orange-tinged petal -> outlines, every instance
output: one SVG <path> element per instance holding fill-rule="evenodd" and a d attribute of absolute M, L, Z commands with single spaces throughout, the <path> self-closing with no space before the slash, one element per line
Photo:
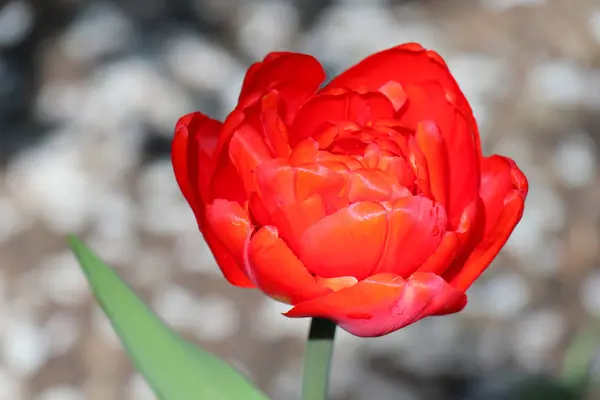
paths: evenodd
<path fill-rule="evenodd" d="M 198 202 L 206 200 L 209 185 L 211 170 L 211 159 L 215 150 L 218 136 L 222 126 L 220 122 L 210 118 L 200 112 L 194 112 L 181 117 L 177 122 L 171 150 L 171 157 L 176 179 L 182 193 L 196 213 L 199 207 Z"/>
<path fill-rule="evenodd" d="M 392 80 L 383 84 L 379 89 L 380 92 L 390 99 L 394 107 L 395 111 L 399 110 L 405 105 L 407 98 L 406 94 L 403 88 L 398 82 Z"/>
<path fill-rule="evenodd" d="M 370 55 L 354 66 L 345 71 L 333 79 L 322 91 L 326 92 L 336 88 L 349 88 L 362 87 L 371 91 L 382 90 L 385 94 L 385 85 L 390 81 L 398 83 L 403 87 L 410 84 L 414 84 L 433 79 L 439 82 L 445 90 L 456 93 L 456 100 L 462 110 L 466 113 L 470 113 L 470 109 L 459 88 L 442 57 L 434 51 L 427 50 L 417 43 L 407 43 Z"/>
<path fill-rule="evenodd" d="M 314 278 L 279 236 L 277 229 L 273 226 L 264 226 L 252 236 L 248 235 L 245 246 L 244 269 L 246 273 L 255 284 L 268 295 L 278 300 L 293 304 L 331 293 L 333 290 L 318 284 Z"/>
<path fill-rule="evenodd" d="M 394 182 L 394 179 L 381 170 L 375 169 L 368 169 L 365 168 L 352 171 L 349 175 L 349 183 L 348 198 L 350 202 L 358 202 L 371 200 L 377 202 L 390 200 L 393 190 L 400 191 L 400 187 L 398 183 Z"/>
<path fill-rule="evenodd" d="M 285 157 L 289 156 L 291 150 L 289 144 L 287 128 L 279 114 L 280 99 L 277 91 L 271 91 L 261 99 L 261 107 L 262 111 L 261 116 L 263 130 L 267 140 L 267 144 L 270 148 L 272 153 L 278 157 Z"/>
<path fill-rule="evenodd" d="M 446 232 L 440 244 L 433 254 L 416 270 L 420 272 L 431 272 L 440 275 L 448 268 L 458 252 L 460 242 L 459 239 L 459 235 L 455 232 Z"/>
<path fill-rule="evenodd" d="M 205 227 L 201 229 L 204 238 L 226 280 L 233 285 L 245 288 L 255 288 L 254 284 L 249 279 L 243 271 L 237 257 L 234 257 L 216 235 L 208 225 L 204 222 Z"/>
<path fill-rule="evenodd" d="M 430 315 L 446 314 L 460 311 L 466 304 L 466 295 L 448 284 L 439 276 L 429 273 L 415 273 L 407 280 L 392 274 L 380 274 L 372 276 L 354 285 L 331 294 L 300 303 L 285 314 L 289 317 L 320 317 L 330 319 L 350 333 L 362 337 L 375 337 L 390 333 Z"/>
<path fill-rule="evenodd" d="M 505 199 L 505 205 L 495 225 L 483 240 L 469 255 L 464 264 L 457 269 L 451 269 L 448 274 L 443 275 L 448 282 L 459 290 L 466 290 L 485 270 L 497 255 L 508 239 L 518 222 L 522 217 L 524 205 L 524 198 L 518 190 L 513 190 Z"/>
<path fill-rule="evenodd" d="M 326 209 L 322 199 L 319 195 L 315 195 L 298 203 L 293 203 L 282 206 L 273 212 L 270 217 L 272 224 L 278 228 L 280 235 L 294 252 L 299 252 L 301 249 L 301 239 L 306 229 L 326 216 Z"/>
<path fill-rule="evenodd" d="M 192 118 L 192 114 L 188 114 L 180 119 L 177 123 L 174 136 L 171 147 L 171 159 L 176 180 L 183 195 L 192 208 L 192 209 L 196 209 L 196 199 L 192 192 L 192 188 L 188 178 L 188 151 L 187 153 L 188 138 L 187 121 Z"/>
<path fill-rule="evenodd" d="M 368 201 L 353 204 L 334 213 L 329 215 L 307 229 L 301 239 L 301 248 L 299 256 L 311 273 L 327 278 L 343 276 L 353 276 L 360 280 L 369 276 L 377 264 L 382 253 L 385 241 L 387 228 L 387 221 L 386 210 L 378 203 Z"/>
<path fill-rule="evenodd" d="M 482 158 L 482 168 L 480 197 L 476 215 L 471 211 L 470 216 L 465 216 L 459 227 L 459 238 L 461 242 L 462 252 L 443 275 L 448 281 L 465 289 L 487 268 L 509 237 L 522 215 L 525 199 L 528 189 L 528 181 L 513 161 L 505 157 L 494 155 L 494 156 Z"/>
<path fill-rule="evenodd" d="M 204 222 L 201 228 L 204 237 L 216 260 L 218 265 L 226 278 L 232 284 L 243 287 L 254 287 L 252 283 L 244 273 L 242 269 L 243 253 L 244 242 L 250 230 L 250 222 L 247 214 L 238 203 L 218 199 L 206 207 L 206 211 L 203 217 Z"/>
<path fill-rule="evenodd" d="M 516 188 L 522 192 L 526 197 L 528 187 L 527 180 L 513 161 L 505 157 L 494 155 L 482 159 L 482 170 L 480 194 L 482 200 L 485 207 L 485 224 L 484 237 L 494 226 L 498 218 L 504 207 L 506 194 Z"/>
<path fill-rule="evenodd" d="M 319 163 L 300 164 L 295 166 L 290 165 L 287 160 L 279 158 L 265 163 L 256 169 L 256 182 L 268 209 L 272 212 L 285 205 L 301 202 L 315 194 L 326 197 L 340 192 L 345 186 L 345 177 L 335 170 Z"/>
<path fill-rule="evenodd" d="M 251 223 L 247 212 L 243 209 L 241 205 L 235 202 L 218 199 L 206 207 L 206 216 L 208 224 L 225 247 L 239 263 L 241 266 L 244 243 L 251 229 Z"/>
<path fill-rule="evenodd" d="M 411 196 L 398 199 L 388 211 L 388 229 L 385 247 L 375 273 L 393 273 L 406 278 L 416 270 L 431 256 L 441 243 L 444 236 L 447 222 L 446 214 L 443 208 L 429 199 L 421 196 Z"/>
<path fill-rule="evenodd" d="M 448 187 L 447 201 L 446 205 L 452 228 L 456 227 L 460 220 L 460 214 L 467 205 L 477 198 L 479 191 L 479 162 L 480 154 L 477 150 L 474 134 L 476 126 L 475 122 L 461 114 L 456 105 L 448 99 L 447 93 L 439 82 L 433 81 L 421 82 L 418 86 L 408 86 L 406 89 L 408 97 L 408 106 L 404 108 L 400 120 L 410 128 L 417 129 L 423 121 L 434 121 L 446 149 L 447 160 L 440 160 L 447 162 L 446 171 L 448 182 L 453 182 Z M 422 152 L 427 149 L 431 151 L 431 147 L 423 146 Z M 439 177 L 438 173 L 433 173 L 431 177 Z M 436 159 L 427 156 L 427 161 Z M 434 132 L 429 132 L 431 137 Z"/>
<path fill-rule="evenodd" d="M 298 109 L 307 99 L 315 93 L 325 78 L 325 73 L 320 63 L 314 57 L 305 54 L 288 52 L 275 52 L 267 55 L 262 62 L 253 64 L 249 70 L 244 80 L 238 103 L 241 108 L 249 107 L 258 101 L 265 94 L 271 90 L 276 89 L 286 106 L 283 118 L 286 124 L 290 123 Z"/>
<path fill-rule="evenodd" d="M 433 121 L 421 121 L 417 126 L 415 137 L 417 143 L 426 160 L 430 190 L 433 197 L 438 203 L 445 207 L 447 206 L 448 190 L 449 179 L 448 174 L 449 169 L 447 152 L 444 140 L 439 131 L 436 125 Z"/>
<path fill-rule="evenodd" d="M 242 180 L 247 196 L 251 193 L 255 187 L 254 180 L 254 172 L 257 167 L 263 163 L 273 158 L 272 154 L 262 138 L 257 131 L 248 124 L 243 123 L 236 131 L 232 137 L 229 146 L 229 155 L 231 160 Z"/>
<path fill-rule="evenodd" d="M 315 279 L 319 284 L 329 288 L 334 291 L 338 291 L 342 289 L 350 287 L 355 285 L 359 281 L 355 277 L 351 276 L 346 276 L 331 278 L 326 278 L 315 276 Z"/>
<path fill-rule="evenodd" d="M 382 119 L 392 118 L 395 109 L 389 99 L 382 94 L 375 92 L 361 94 L 350 91 L 338 95 L 326 94 L 314 97 L 307 101 L 298 112 L 290 131 L 290 140 L 294 145 L 306 138 L 320 133 L 319 128 L 328 123 L 335 124 L 350 121 L 361 126 Z"/>

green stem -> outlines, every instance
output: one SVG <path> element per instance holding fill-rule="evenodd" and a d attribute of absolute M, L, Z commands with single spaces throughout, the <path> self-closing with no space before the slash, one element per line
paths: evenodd
<path fill-rule="evenodd" d="M 330 366 L 333 349 L 336 325 L 332 322 L 326 319 L 320 318 L 313 318 L 311 323 L 308 340 L 306 348 L 303 373 L 302 392 L 302 400 L 325 400 L 327 396 Z"/>

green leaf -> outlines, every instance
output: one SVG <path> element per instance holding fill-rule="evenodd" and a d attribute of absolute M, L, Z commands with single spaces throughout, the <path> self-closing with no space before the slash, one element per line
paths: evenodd
<path fill-rule="evenodd" d="M 90 284 L 97 301 L 109 319 L 137 370 L 143 375 L 159 399 L 164 400 L 265 400 L 268 399 L 237 371 L 220 359 L 184 340 L 164 323 L 123 281 L 115 271 L 105 264 L 78 238 L 70 236 L 68 240 Z"/>

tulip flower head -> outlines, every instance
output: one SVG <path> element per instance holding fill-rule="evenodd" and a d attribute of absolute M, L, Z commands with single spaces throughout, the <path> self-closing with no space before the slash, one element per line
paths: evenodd
<path fill-rule="evenodd" d="M 428 316 L 459 312 L 467 304 L 466 290 L 492 262 L 522 216 L 529 183 L 512 159 L 497 155 L 483 156 L 477 126 L 471 108 L 441 56 L 412 42 L 373 54 L 320 87 L 326 76 L 320 63 L 310 55 L 288 52 L 271 53 L 248 69 L 236 107 L 222 123 L 198 112 L 183 116 L 176 125 L 172 148 L 172 161 L 177 182 L 194 213 L 200 229 L 226 279 L 235 286 L 259 288 L 269 296 L 292 306 L 286 317 L 325 317 L 354 335 L 366 337 L 385 335 Z"/>

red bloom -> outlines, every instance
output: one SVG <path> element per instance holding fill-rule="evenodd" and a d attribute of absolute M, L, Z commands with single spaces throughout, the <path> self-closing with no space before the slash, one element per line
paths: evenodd
<path fill-rule="evenodd" d="M 465 291 L 493 260 L 521 218 L 528 187 L 527 179 L 512 160 L 498 155 L 483 157 L 477 126 L 470 107 L 440 55 L 416 44 L 406 44 L 373 54 L 319 89 L 325 75 L 320 63 L 309 55 L 284 52 L 272 53 L 248 69 L 236 109 L 222 123 L 199 113 L 186 114 L 177 124 L 172 149 L 172 160 L 178 184 L 195 214 L 203 234 L 226 278 L 234 285 L 259 288 L 269 296 L 293 305 L 287 317 L 327 317 L 356 336 L 376 336 L 389 333 L 427 316 L 459 312 L 467 302 Z"/>

